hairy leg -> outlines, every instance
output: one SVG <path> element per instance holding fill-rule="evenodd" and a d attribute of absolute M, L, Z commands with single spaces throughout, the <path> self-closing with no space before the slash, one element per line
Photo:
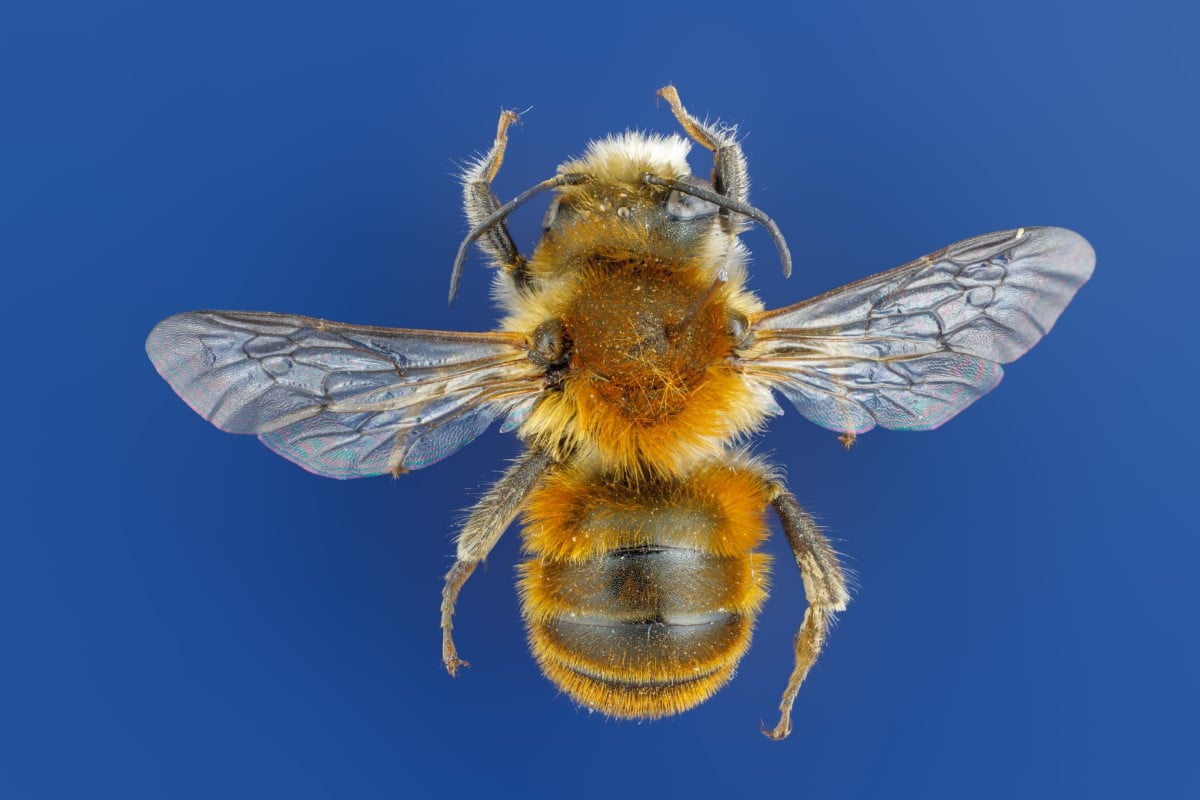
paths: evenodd
<path fill-rule="evenodd" d="M 470 164 L 461 176 L 464 212 L 472 229 L 481 224 L 502 205 L 490 186 L 502 164 L 507 146 L 507 130 L 518 118 L 515 112 L 506 110 L 501 112 L 493 145 L 483 157 Z M 502 220 L 489 228 L 477 241 L 494 266 L 519 277 L 526 259 L 518 250 L 507 228 L 506 223 Z"/>
<path fill-rule="evenodd" d="M 677 120 L 691 138 L 714 154 L 714 168 L 711 180 L 714 188 L 717 192 L 740 203 L 748 203 L 749 181 L 745 156 L 736 138 L 736 128 L 723 126 L 700 121 L 686 110 L 674 86 L 668 85 L 659 91 L 658 95 L 668 102 Z"/>
<path fill-rule="evenodd" d="M 517 460 L 475 505 L 457 540 L 457 560 L 446 576 L 442 594 L 441 615 L 443 663 L 452 676 L 467 663 L 459 658 L 452 637 L 452 620 L 455 604 L 460 591 L 478 563 L 486 558 L 521 509 L 527 496 L 552 463 L 551 457 L 543 451 L 529 450 Z"/>
<path fill-rule="evenodd" d="M 850 599 L 843 573 L 834 551 L 812 518 L 800 505 L 794 496 L 780 483 L 776 482 L 771 503 L 777 513 L 803 579 L 808 604 L 803 621 L 794 638 L 795 664 L 780 704 L 780 719 L 774 729 L 762 731 L 770 738 L 780 741 L 791 733 L 791 710 L 800 687 L 818 657 L 836 613 L 845 609 Z"/>

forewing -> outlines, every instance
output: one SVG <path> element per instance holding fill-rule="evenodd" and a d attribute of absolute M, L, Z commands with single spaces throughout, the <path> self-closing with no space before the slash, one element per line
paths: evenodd
<path fill-rule="evenodd" d="M 478 436 L 497 418 L 534 402 L 542 387 L 541 374 L 527 358 L 523 337 L 505 333 L 457 333 L 347 325 L 306 317 L 268 313 L 200 311 L 176 315 L 158 324 L 150 334 L 145 347 L 158 372 L 195 411 L 227 432 L 255 434 L 273 450 L 314 473 L 335 478 L 361 477 L 423 468 L 451 454 Z"/>
<path fill-rule="evenodd" d="M 762 313 L 752 320 L 756 343 L 741 362 L 746 374 L 763 380 L 790 399 L 807 418 L 831 430 L 860 433 L 879 425 L 892 429 L 921 430 L 937 427 L 998 384 L 1004 374 L 1000 365 L 1020 357 L 1046 333 L 1094 268 L 1094 252 L 1085 238 L 1062 228 L 1026 228 L 981 236 L 958 243 L 902 267 L 881 273 L 793 306 Z"/>

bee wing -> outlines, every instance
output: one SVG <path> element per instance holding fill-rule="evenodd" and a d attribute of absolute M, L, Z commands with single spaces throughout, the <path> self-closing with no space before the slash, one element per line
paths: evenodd
<path fill-rule="evenodd" d="M 541 374 L 527 358 L 524 338 L 506 333 L 458 333 L 346 325 L 306 317 L 268 313 L 200 311 L 177 315 L 160 322 L 147 337 L 146 350 L 156 369 L 188 405 L 223 431 L 256 434 L 268 447 L 311 472 L 330 477 L 350 478 L 413 470 L 429 466 L 465 446 L 503 414 L 525 414 L 542 390 Z"/>
<path fill-rule="evenodd" d="M 878 424 L 890 429 L 923 430 L 939 426 L 1000 383 L 1003 365 L 1021 356 L 1049 331 L 1078 288 L 1091 276 L 1095 258 L 1090 244 L 1078 234 L 1061 228 L 1026 228 L 989 234 L 960 242 L 913 262 L 785 308 L 764 312 L 752 320 L 756 343 L 741 362 L 745 371 L 783 394 L 810 420 L 835 431 L 862 433 Z"/>

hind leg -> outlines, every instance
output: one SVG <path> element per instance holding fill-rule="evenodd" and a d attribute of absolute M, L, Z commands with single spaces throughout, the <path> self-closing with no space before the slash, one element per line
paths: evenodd
<path fill-rule="evenodd" d="M 819 655 L 836 613 L 845 609 L 850 599 L 843 573 L 834 551 L 812 518 L 800 505 L 794 496 L 781 483 L 775 482 L 771 503 L 780 518 L 782 527 L 801 573 L 808 604 L 803 621 L 794 638 L 794 652 L 795 664 L 779 706 L 781 717 L 775 728 L 762 732 L 776 741 L 785 738 L 791 733 L 791 710 L 799 689 Z"/>

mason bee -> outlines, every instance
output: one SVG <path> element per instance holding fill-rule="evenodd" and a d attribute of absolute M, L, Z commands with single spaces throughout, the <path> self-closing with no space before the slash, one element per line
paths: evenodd
<path fill-rule="evenodd" d="M 767 595 L 770 558 L 759 550 L 768 534 L 767 509 L 774 509 L 801 574 L 808 604 L 794 641 L 794 664 L 770 738 L 788 736 L 792 704 L 849 594 L 834 551 L 779 475 L 743 443 L 780 409 L 772 395 L 783 395 L 807 418 L 839 434 L 846 447 L 872 426 L 919 431 L 938 427 L 999 383 L 1003 364 L 1018 358 L 1043 336 L 1093 270 L 1094 251 L 1080 235 L 1060 228 L 1026 228 L 982 235 L 795 305 L 769 310 L 745 287 L 747 252 L 739 237 L 755 220 L 771 232 L 787 275 L 791 256 L 776 224 L 749 202 L 746 161 L 734 128 L 697 119 L 670 85 L 660 92 L 689 138 L 628 132 L 591 142 L 582 157 L 564 162 L 553 177 L 502 205 L 492 190 L 515 114 L 503 113 L 493 145 L 462 173 L 463 204 L 471 228 L 452 271 L 452 300 L 470 244 L 475 241 L 496 269 L 495 289 L 505 316 L 494 333 L 465 333 L 358 326 L 274 313 L 202 311 L 172 316 L 152 329 L 145 348 L 158 371 L 194 410 L 226 432 L 256 434 L 268 447 L 311 472 L 336 478 L 402 474 L 434 464 L 468 444 L 499 418 L 527 448 L 473 508 L 457 539 L 457 560 L 445 578 L 441 607 L 443 662 L 452 676 L 463 666 L 451 634 L 458 592 L 517 515 L 522 517 L 525 559 L 519 569 L 519 595 L 532 653 L 548 679 L 580 704 L 618 718 L 656 718 L 682 712 L 705 700 L 730 679 L 749 645 L 754 621 Z M 506 227 L 507 214 L 542 190 L 553 192 L 540 240 L 529 258 L 521 253 Z M 692 141 L 713 153 L 711 178 L 693 177 L 686 162 Z"/>

